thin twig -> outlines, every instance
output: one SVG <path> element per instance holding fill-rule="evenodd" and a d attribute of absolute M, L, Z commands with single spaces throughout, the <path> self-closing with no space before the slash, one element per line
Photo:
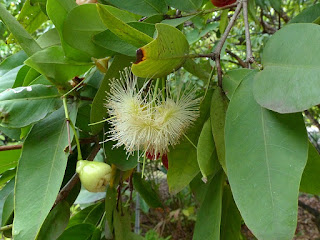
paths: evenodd
<path fill-rule="evenodd" d="M 230 21 L 225 30 L 225 31 L 216 47 L 213 53 L 213 58 L 211 59 L 215 60 L 216 64 L 217 71 L 218 75 L 218 84 L 221 88 L 222 86 L 222 70 L 220 61 L 220 57 L 221 51 L 226 40 L 241 10 L 242 6 L 242 2 L 241 0 L 237 2 L 237 6 L 235 10 L 234 14 L 230 20 Z"/>
<path fill-rule="evenodd" d="M 20 145 L 14 145 L 4 146 L 0 146 L 0 151 L 5 151 L 10 150 L 21 149 L 22 148 L 22 144 L 18 144 Z"/>
<path fill-rule="evenodd" d="M 0 227 L 0 232 L 1 232 L 12 229 L 13 225 L 11 224 L 6 226 Z"/>
<path fill-rule="evenodd" d="M 253 61 L 252 49 L 250 36 L 250 32 L 248 18 L 248 4 L 247 0 L 243 0 L 242 5 L 243 3 L 243 14 L 245 26 L 245 30 L 246 44 L 246 60 L 249 69 L 251 68 L 251 64 Z"/>
<path fill-rule="evenodd" d="M 70 123 L 68 119 L 66 121 L 67 130 L 68 140 L 69 153 L 72 154 L 73 153 L 71 143 L 70 128 Z"/>
<path fill-rule="evenodd" d="M 228 49 L 224 50 L 232 57 L 236 59 L 238 63 L 235 64 L 237 64 L 243 67 L 243 68 L 247 68 L 248 67 L 246 62 L 245 62 L 237 55 L 230 50 Z"/>

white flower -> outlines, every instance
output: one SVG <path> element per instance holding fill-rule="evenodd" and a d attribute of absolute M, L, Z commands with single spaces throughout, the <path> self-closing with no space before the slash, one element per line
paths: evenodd
<path fill-rule="evenodd" d="M 108 94 L 106 107 L 110 116 L 109 121 L 111 125 L 110 136 L 109 140 L 116 141 L 115 147 L 123 146 L 130 155 L 135 151 L 140 150 L 151 153 L 155 158 L 167 152 L 170 145 L 172 146 L 176 145 L 181 137 L 189 126 L 195 121 L 199 114 L 199 99 L 195 99 L 195 91 L 190 91 L 187 93 L 179 94 L 180 96 L 175 99 L 168 95 L 164 101 L 158 93 L 153 97 L 153 93 L 150 89 L 146 91 L 147 83 L 139 90 L 137 87 L 137 77 L 132 75 L 128 70 L 121 74 L 120 79 L 112 79 L 110 86 L 110 93 Z"/>

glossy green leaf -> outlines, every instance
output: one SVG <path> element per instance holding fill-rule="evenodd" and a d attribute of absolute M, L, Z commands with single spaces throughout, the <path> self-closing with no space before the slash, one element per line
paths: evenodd
<path fill-rule="evenodd" d="M 226 113 L 228 106 L 228 100 L 222 89 L 219 86 L 214 92 L 212 98 L 210 113 L 211 123 L 214 142 L 215 142 L 218 159 L 221 165 L 225 172 L 226 172 L 225 149 L 225 131 L 224 133 L 225 125 Z"/>
<path fill-rule="evenodd" d="M 107 188 L 105 202 L 105 209 L 107 226 L 109 227 L 109 230 L 112 234 L 113 230 L 113 213 L 116 208 L 117 200 L 117 191 L 114 187 L 110 187 L 110 184 Z"/>
<path fill-rule="evenodd" d="M 320 194 L 320 157 L 318 152 L 316 148 L 310 143 L 309 142 L 308 160 L 305 169 L 304 169 L 300 185 L 300 191 L 303 192 L 311 194 L 318 195 Z"/>
<path fill-rule="evenodd" d="M 68 81 L 72 79 L 73 77 L 78 76 L 84 73 L 92 67 L 92 63 L 78 62 L 79 61 L 70 60 L 66 58 L 62 49 L 60 46 L 53 46 L 38 52 L 30 57 L 25 61 L 25 64 L 33 68 L 49 79 L 53 83 L 58 86 L 67 86 L 69 85 Z"/>
<path fill-rule="evenodd" d="M 269 0 L 271 5 L 277 12 L 281 12 L 281 1 L 277 0 Z"/>
<path fill-rule="evenodd" d="M 213 240 L 220 239 L 220 228 L 222 205 L 222 200 L 223 186 L 225 178 L 224 172 L 221 170 L 211 181 L 207 191 L 203 202 L 197 214 L 197 219 L 194 231 L 193 240 L 202 240 L 204 239 L 209 240 Z"/>
<path fill-rule="evenodd" d="M 36 239 L 37 240 L 56 240 L 64 231 L 68 223 L 70 216 L 70 207 L 68 203 L 69 202 L 63 201 L 56 205 L 51 211 L 45 220 Z"/>
<path fill-rule="evenodd" d="M 60 45 L 61 43 L 60 39 L 59 34 L 56 28 L 54 28 L 49 30 L 40 36 L 37 40 L 38 44 L 42 47 L 40 48 L 47 48 L 56 45 Z"/>
<path fill-rule="evenodd" d="M 201 172 L 203 176 L 203 179 L 206 183 L 208 175 L 214 175 L 220 168 L 220 163 L 219 165 L 215 144 L 213 137 L 210 118 L 204 123 L 198 142 L 197 149 L 197 159 L 199 166 Z"/>
<path fill-rule="evenodd" d="M 190 15 L 192 16 L 180 17 L 181 18 L 166 19 L 162 21 L 161 22 L 161 23 L 173 26 L 174 27 L 176 27 L 180 25 L 189 20 L 190 20 L 196 16 L 194 15 Z"/>
<path fill-rule="evenodd" d="M 63 179 L 67 162 L 67 156 L 64 150 L 68 144 L 68 138 L 66 122 L 63 108 L 60 108 L 48 117 L 36 124 L 35 124 L 24 143 L 21 157 L 19 161 L 15 189 L 15 214 L 13 230 L 14 238 L 16 240 L 34 239 L 38 233 L 41 226 L 55 201 Z M 77 111 L 75 104 L 69 105 L 70 119 L 74 122 Z M 71 131 L 71 138 L 73 137 Z"/>
<path fill-rule="evenodd" d="M 186 59 L 186 56 L 189 52 L 189 45 L 183 33 L 177 29 L 169 25 L 163 24 L 156 24 L 157 36 L 155 40 L 144 46 L 138 50 L 138 58 L 137 62 L 132 65 L 132 72 L 136 75 L 140 77 L 150 78 L 156 78 L 165 76 L 175 70 L 182 66 Z"/>
<path fill-rule="evenodd" d="M 100 46 L 113 51 L 120 53 L 124 55 L 135 57 L 137 48 L 133 45 L 120 38 L 111 31 L 107 30 L 98 34 L 93 37 L 93 42 Z M 153 36 L 155 30 L 155 26 L 152 24 L 141 22 L 130 22 L 132 23 L 128 23 L 128 25 L 146 34 L 151 37 Z"/>
<path fill-rule="evenodd" d="M 25 65 L 23 65 L 19 70 L 14 81 L 14 82 L 13 86 L 10 87 L 15 88 L 23 86 L 23 83 L 26 76 L 31 68 L 29 66 Z"/>
<path fill-rule="evenodd" d="M 3 206 L 2 217 L 2 221 L 1 226 L 4 226 L 9 224 L 12 223 L 13 212 L 14 208 L 14 192 L 12 191 L 6 198 Z"/>
<path fill-rule="evenodd" d="M 221 18 L 219 22 L 220 23 L 219 28 L 220 33 L 223 34 L 228 24 L 229 20 L 228 15 L 229 9 L 224 9 L 226 10 L 223 10 L 221 14 Z"/>
<path fill-rule="evenodd" d="M 6 199 L 10 194 L 14 192 L 14 186 L 15 182 L 14 179 L 11 179 L 0 191 L 0 223 L 2 223 L 2 217 L 4 204 Z"/>
<path fill-rule="evenodd" d="M 46 21 L 47 17 L 43 12 L 40 7 L 39 4 L 32 4 L 31 5 L 30 0 L 26 0 L 17 18 L 18 22 L 22 25 L 27 32 L 32 33 L 40 27 L 42 23 Z M 12 35 L 12 33 L 8 38 L 7 42 L 10 43 L 14 43 L 14 39 Z"/>
<path fill-rule="evenodd" d="M 12 168 L 16 167 L 17 164 L 20 157 L 21 151 L 20 149 L 15 149 L 17 150 L 0 151 L 0 174 Z"/>
<path fill-rule="evenodd" d="M 223 190 L 222 207 L 221 223 L 220 236 L 220 240 L 240 240 L 240 232 L 242 221 L 242 219 L 238 209 L 234 201 L 231 190 L 229 185 L 225 185 Z"/>
<path fill-rule="evenodd" d="M 97 5 L 98 12 L 102 20 L 102 21 L 109 30 L 117 36 L 132 45 L 137 47 L 138 48 L 143 46 L 147 44 L 153 40 L 153 38 L 142 32 L 130 26 L 124 22 L 122 21 L 115 15 L 102 5 Z"/>
<path fill-rule="evenodd" d="M 97 9 L 96 4 L 83 4 L 72 9 L 67 16 L 65 21 L 64 21 L 62 33 L 63 35 L 63 39 L 72 47 L 80 50 L 86 53 L 91 57 L 100 58 L 108 56 L 113 55 L 113 51 L 108 50 L 97 45 L 93 43 L 92 38 L 95 35 L 101 32 L 106 30 L 107 28 L 103 23 L 100 17 Z M 134 17 L 128 13 L 113 7 L 109 6 L 103 6 L 108 10 L 113 14 L 114 14 L 121 20 L 125 22 L 135 21 Z"/>
<path fill-rule="evenodd" d="M 69 228 L 79 224 L 84 223 L 95 225 L 97 225 L 99 222 L 104 212 L 105 203 L 104 202 L 100 202 L 96 204 L 88 207 L 87 207 L 79 212 L 71 218 L 67 228 Z"/>
<path fill-rule="evenodd" d="M 266 108 L 277 112 L 284 113 L 300 112 L 320 103 L 320 97 L 319 93 L 320 85 L 320 48 L 317 47 L 320 40 L 320 26 L 315 24 L 300 23 L 298 24 L 291 24 L 276 32 L 270 39 L 264 49 L 262 59 L 262 63 L 264 67 L 263 71 L 256 75 L 254 83 L 254 94 L 255 98 L 260 105 Z"/>
<path fill-rule="evenodd" d="M 93 234 L 96 229 L 96 227 L 90 224 L 88 224 L 82 223 L 84 224 L 79 224 L 67 229 L 63 233 L 57 240 L 88 240 L 89 237 Z"/>
<path fill-rule="evenodd" d="M 0 77 L 1 77 L 7 72 L 13 69 L 14 68 L 19 66 L 23 64 L 23 63 L 27 58 L 28 57 L 24 51 L 19 51 L 19 52 L 12 55 L 3 60 L 0 64 Z"/>
<path fill-rule="evenodd" d="M 107 111 L 105 107 L 104 106 L 106 98 L 106 92 L 109 92 L 110 87 L 109 84 L 109 80 L 115 78 L 119 78 L 120 76 L 119 70 L 120 71 L 121 71 L 126 67 L 128 67 L 133 59 L 129 57 L 120 55 L 114 57 L 112 64 L 108 69 L 108 70 L 94 99 L 92 105 L 90 119 L 91 119 L 91 123 L 95 123 L 103 120 L 107 115 Z M 95 134 L 99 132 L 103 128 L 104 124 L 102 123 L 100 124 L 96 124 L 92 126 L 91 125 L 92 131 L 92 133 Z"/>
<path fill-rule="evenodd" d="M 25 52 L 30 56 L 38 51 L 42 50 L 41 49 L 39 45 L 37 43 L 32 37 L 23 27 L 17 20 L 17 19 L 10 14 L 1 3 L 0 8 L 0 18 L 4 23 L 8 29 L 13 35 Z"/>
<path fill-rule="evenodd" d="M 212 95 L 212 91 L 210 90 L 205 97 L 202 102 L 200 106 L 200 116 L 194 124 L 192 128 L 187 131 L 186 136 L 190 139 L 182 138 L 180 143 L 168 152 L 169 169 L 168 170 L 167 179 L 169 187 L 169 191 L 174 194 L 179 192 L 186 187 L 199 172 L 200 171 L 197 160 L 197 151 L 196 147 L 198 143 L 198 139 L 200 135 L 201 130 L 205 122 L 210 116 L 210 106 Z"/>
<path fill-rule="evenodd" d="M 9 88 L 12 88 L 15 82 L 16 77 L 17 79 L 18 74 L 21 69 L 23 65 L 19 65 L 21 66 L 16 67 L 9 71 L 5 73 L 5 74 L 0 77 L 0 92 L 2 92 Z"/>
<path fill-rule="evenodd" d="M 48 115 L 48 113 L 52 112 L 59 108 L 62 104 L 59 94 L 55 88 L 51 86 L 37 85 L 26 87 L 21 87 L 13 89 L 10 89 L 0 94 L 0 114 L 1 126 L 5 127 L 18 128 L 22 127 L 27 126 L 32 123 L 36 122 L 42 119 Z"/>
<path fill-rule="evenodd" d="M 5 184 L 10 180 L 14 178 L 16 174 L 16 168 L 12 169 L 6 171 L 0 175 L 0 186 L 4 185 Z"/>
<path fill-rule="evenodd" d="M 60 38 L 61 40 L 61 44 L 66 56 L 72 59 L 80 61 L 91 61 L 91 57 L 87 54 L 79 50 L 72 47 L 67 43 L 65 42 L 64 37 L 62 32 L 63 30 L 63 26 L 64 22 L 66 19 L 68 14 L 71 10 L 77 6 L 78 6 L 75 1 L 71 0 L 47 0 L 47 6 L 46 4 L 47 13 L 49 17 L 55 26 L 55 27 L 59 33 Z"/>
<path fill-rule="evenodd" d="M 35 80 L 35 79 L 41 75 L 40 73 L 33 68 L 29 68 L 29 70 L 25 77 L 23 81 L 23 85 L 21 86 L 26 86 L 31 85 L 29 84 Z"/>
<path fill-rule="evenodd" d="M 302 12 L 292 19 L 291 19 L 289 23 L 311 23 L 315 21 L 320 15 L 320 3 L 313 5 L 308 8 L 304 9 Z"/>
<path fill-rule="evenodd" d="M 237 70 L 233 70 L 226 72 L 226 73 L 223 77 L 223 90 L 228 98 L 231 99 L 234 92 L 241 82 L 248 74 L 252 72 L 252 70 L 248 69 L 235 69 Z"/>
<path fill-rule="evenodd" d="M 160 14 L 165 14 L 167 11 L 167 5 L 166 5 L 164 0 L 133 0 L 129 1 L 115 0 L 107 0 L 107 2 L 121 9 L 122 9 L 141 15 L 146 16 L 150 16 Z"/>
<path fill-rule="evenodd" d="M 203 1 L 201 0 L 169 0 L 165 0 L 168 5 L 172 7 L 176 8 L 183 11 L 189 12 L 194 11 L 200 8 L 202 4 Z"/>
<path fill-rule="evenodd" d="M 116 167 L 122 171 L 126 171 L 136 167 L 138 163 L 138 157 L 136 152 L 134 155 L 127 156 L 126 151 L 121 147 L 115 148 L 113 147 L 116 143 L 112 141 L 108 141 L 104 144 L 104 148 L 107 159 L 108 164 L 114 164 Z"/>
<path fill-rule="evenodd" d="M 161 207 L 163 206 L 157 192 L 153 189 L 151 182 L 142 178 L 140 173 L 134 173 L 133 176 L 133 183 L 134 189 L 138 192 L 148 205 L 149 207 L 156 208 Z"/>
<path fill-rule="evenodd" d="M 263 108 L 257 104 L 253 97 L 252 87 L 255 71 L 244 79 L 234 94 L 227 111 L 225 131 L 226 151 L 226 161 L 228 178 L 235 201 L 245 222 L 248 227 L 258 239 L 292 239 L 296 228 L 297 220 L 297 203 L 301 176 L 307 160 L 308 148 L 308 140 L 302 114 L 279 114 Z"/>
<path fill-rule="evenodd" d="M 206 67 L 197 63 L 191 59 L 187 59 L 183 65 L 183 68 L 187 71 L 200 79 L 204 81 L 208 81 L 208 80 L 210 76 L 211 65 L 210 68 Z"/>
<path fill-rule="evenodd" d="M 123 214 L 117 211 L 114 211 L 114 216 L 113 214 L 114 222 L 115 234 L 115 238 L 118 240 L 129 240 L 127 239 L 134 240 L 143 240 L 144 238 L 132 232 L 131 231 L 131 227 L 130 216 L 128 212 L 124 212 Z"/>

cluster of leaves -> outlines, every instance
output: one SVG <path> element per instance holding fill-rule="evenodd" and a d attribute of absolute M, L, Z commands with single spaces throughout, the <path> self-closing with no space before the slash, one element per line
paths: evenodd
<path fill-rule="evenodd" d="M 0 217 L 5 236 L 18 240 L 47 239 L 144 239 L 132 232 L 130 212 L 122 203 L 121 190 L 133 187 L 151 208 L 163 207 L 149 180 L 142 179 L 139 173 L 134 172 L 137 165 L 137 156 L 127 157 L 123 149 L 113 149 L 110 141 L 103 145 L 101 160 L 113 165 L 113 178 L 105 193 L 90 195 L 81 188 L 74 170 L 80 150 L 84 159 L 94 160 L 100 148 L 99 142 L 104 140 L 108 125 L 103 123 L 90 125 L 104 120 L 108 115 L 104 105 L 110 79 L 119 77 L 119 71 L 131 66 L 132 72 L 140 78 L 165 78 L 177 69 L 176 82 L 197 84 L 203 98 L 200 109 L 200 117 L 177 146 L 168 153 L 169 167 L 167 178 L 170 192 L 176 194 L 189 185 L 195 194 L 199 207 L 193 239 L 239 239 L 242 219 L 258 239 L 292 239 L 297 222 L 297 201 L 299 190 L 314 194 L 320 194 L 319 170 L 320 158 L 315 148 L 310 144 L 301 112 L 319 104 L 320 75 L 319 70 L 320 6 L 312 1 L 301 1 L 249 0 L 249 6 L 254 54 L 257 61 L 253 66 L 264 70 L 247 69 L 248 63 L 242 60 L 245 55 L 244 20 L 238 21 L 231 32 L 231 37 L 224 46 L 221 61 L 225 74 L 221 86 L 216 86 L 214 63 L 210 58 L 192 59 L 203 54 L 210 54 L 226 30 L 232 11 L 214 8 L 210 1 L 202 0 L 179 1 L 171 0 L 104 0 L 99 3 L 77 5 L 74 0 L 26 0 L 17 19 L 0 3 L 0 18 L 10 34 L 6 41 L 19 44 L 22 50 L 0 62 L 0 127 L 4 134 L 22 143 L 22 148 L 0 152 Z M 70 218 L 70 207 L 77 200 L 80 205 L 92 204 Z M 54 26 L 35 40 L 36 33 L 50 20 Z M 296 15 L 302 5 L 305 10 Z"/>

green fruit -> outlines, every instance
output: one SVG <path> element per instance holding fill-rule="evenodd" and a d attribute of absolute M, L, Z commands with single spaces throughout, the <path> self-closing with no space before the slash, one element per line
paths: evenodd
<path fill-rule="evenodd" d="M 104 192 L 111 178 L 111 174 L 112 168 L 107 164 L 103 162 L 96 162 L 84 160 L 79 160 L 77 164 L 76 171 L 79 175 L 82 184 L 88 191 L 93 192 Z"/>

